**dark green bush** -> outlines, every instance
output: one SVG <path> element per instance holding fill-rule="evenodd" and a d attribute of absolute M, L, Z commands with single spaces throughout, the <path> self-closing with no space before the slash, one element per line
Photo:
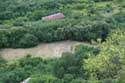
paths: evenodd
<path fill-rule="evenodd" d="M 3 64 L 4 64 L 8 61 L 5 60 L 0 56 L 0 65 Z"/>
<path fill-rule="evenodd" d="M 43 16 L 49 15 L 49 12 L 44 10 L 36 10 L 32 13 L 27 15 L 27 17 L 31 20 L 38 20 L 42 19 Z"/>
<path fill-rule="evenodd" d="M 125 21 L 125 13 L 121 13 L 123 12 L 116 14 L 113 16 L 115 20 L 119 23 L 124 23 Z"/>
<path fill-rule="evenodd" d="M 83 70 L 81 65 L 83 65 L 83 59 L 87 59 L 88 58 L 88 54 L 86 53 L 94 53 L 94 48 L 91 48 L 87 46 L 83 46 L 81 45 L 77 47 L 74 54 L 70 53 L 64 53 L 63 55 L 59 60 L 55 61 L 54 67 L 53 70 L 54 75 L 59 78 L 62 78 L 66 81 L 67 79 L 67 82 L 64 83 L 67 83 L 71 81 L 71 79 L 74 79 L 76 77 L 82 77 L 86 78 L 86 75 L 84 71 Z"/>
<path fill-rule="evenodd" d="M 53 64 L 53 60 L 44 60 L 40 58 L 31 58 L 30 56 L 26 56 L 28 57 L 25 57 L 21 59 L 14 61 L 4 63 L 0 63 L 0 82 L 5 83 L 19 83 L 21 82 L 32 75 L 36 74 L 38 75 L 42 74 L 41 75 L 45 74 L 46 75 L 45 77 L 46 78 L 45 81 L 47 81 L 47 76 L 50 76 L 48 75 L 47 75 L 46 74 L 51 72 Z M 42 79 L 38 79 L 41 80 L 42 82 Z M 44 78 L 44 76 L 42 77 Z M 54 78 L 56 78 L 55 76 Z"/>
<path fill-rule="evenodd" d="M 110 26 L 106 23 L 101 22 L 99 23 L 90 23 L 86 24 L 84 23 L 78 24 L 74 26 L 66 27 L 63 28 L 58 30 L 61 34 L 62 32 L 65 37 L 66 38 L 72 40 L 83 41 L 87 41 L 96 40 L 97 38 L 101 38 L 103 41 L 107 36 L 107 35 L 112 27 L 113 26 Z"/>
<path fill-rule="evenodd" d="M 28 21 L 28 18 L 26 17 L 19 17 L 15 19 L 13 23 L 14 26 L 23 26 L 26 21 Z"/>
<path fill-rule="evenodd" d="M 114 1 L 112 0 L 93 0 L 96 2 L 108 1 Z"/>
<path fill-rule="evenodd" d="M 110 26 L 106 23 L 102 22 L 88 23 L 81 23 L 73 25 L 68 26 L 69 24 L 70 23 L 65 23 L 64 20 L 61 21 L 49 22 L 42 23 L 40 22 L 33 24 L 30 25 L 32 26 L 26 26 L 26 28 L 17 28 L 17 27 L 10 29 L 0 30 L 0 47 L 24 47 L 22 48 L 34 46 L 38 44 L 40 42 L 50 42 L 64 40 L 72 40 L 83 41 L 87 41 L 96 40 L 97 38 L 101 38 L 102 40 L 106 40 L 105 39 L 112 28 L 112 26 Z M 65 27 L 61 27 L 63 26 L 63 24 L 65 25 Z M 64 22 L 64 23 L 62 23 L 60 22 Z"/>
<path fill-rule="evenodd" d="M 30 34 L 26 34 L 20 39 L 19 43 L 19 47 L 27 47 L 36 46 L 39 42 L 37 38 L 38 37 L 33 36 L 35 35 Z"/>
<path fill-rule="evenodd" d="M 68 83 L 87 83 L 87 81 L 86 81 L 81 78 L 77 78 L 75 79 L 71 79 L 73 80 Z"/>
<path fill-rule="evenodd" d="M 5 47 L 9 46 L 8 45 L 8 38 L 6 33 L 8 33 L 4 30 L 0 30 L 0 48 Z"/>
<path fill-rule="evenodd" d="M 27 32 L 28 31 L 22 28 L 19 28 L 15 27 L 11 29 L 7 29 L 5 34 L 6 34 L 7 39 L 8 37 L 8 44 L 7 42 L 8 46 L 9 47 L 18 47 L 19 46 L 19 42 L 22 37 L 27 33 Z"/>
<path fill-rule="evenodd" d="M 57 78 L 52 75 L 43 75 L 39 76 L 33 76 L 29 82 L 30 83 L 63 83 L 63 81 Z"/>

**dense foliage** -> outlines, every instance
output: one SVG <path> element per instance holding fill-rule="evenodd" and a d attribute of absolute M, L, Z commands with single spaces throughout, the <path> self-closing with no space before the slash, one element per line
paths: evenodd
<path fill-rule="evenodd" d="M 124 68 L 125 62 L 124 64 L 125 56 L 125 34 L 124 29 L 120 29 L 122 30 L 117 30 L 117 33 L 116 31 L 112 34 L 111 35 L 107 40 L 106 42 L 101 45 L 101 51 L 98 55 L 94 57 L 90 57 L 89 59 L 85 60 L 86 65 L 83 67 L 89 72 L 90 76 L 93 76 L 93 80 L 94 78 L 96 82 L 94 82 L 92 83 L 97 83 L 97 82 L 102 83 L 108 83 L 106 82 L 113 83 L 124 83 L 125 81 L 124 76 L 125 78 L 125 75 L 123 75 L 125 72 Z"/>
<path fill-rule="evenodd" d="M 125 82 L 124 77 L 125 77 L 124 72 L 125 74 L 124 69 L 125 49 L 124 45 L 125 45 L 125 37 L 124 29 L 120 29 L 122 30 L 117 30 L 112 33 L 105 42 L 98 47 L 91 47 L 80 45 L 76 47 L 75 52 L 76 53 L 64 53 L 62 57 L 57 59 L 48 60 L 44 60 L 40 58 L 33 58 L 29 56 L 26 57 L 19 60 L 6 62 L 0 64 L 0 82 L 3 83 L 18 83 L 28 78 L 29 77 L 31 78 L 29 82 L 30 83 L 108 83 L 106 82 L 113 83 L 123 83 Z"/>
<path fill-rule="evenodd" d="M 11 61 L 7 61 L 0 57 L 0 83 L 19 83 L 24 80 L 30 77 L 29 83 L 125 83 L 125 42 L 125 0 L 0 0 L 0 49 L 5 48 L 28 48 L 37 45 L 42 42 L 51 42 L 65 40 L 70 40 L 85 41 L 90 42 L 97 45 L 96 47 L 93 47 L 82 45 L 77 46 L 74 53 L 63 53 L 62 57 L 60 58 L 46 60 L 41 58 L 35 58 L 28 55 L 25 57 L 18 60 Z M 56 13 L 60 12 L 64 13 L 65 17 L 64 19 L 51 21 L 45 21 L 41 20 L 41 17 L 52 14 Z"/>
<path fill-rule="evenodd" d="M 16 48 L 20 47 L 24 48 L 34 46 L 42 42 L 51 42 L 65 40 L 90 41 L 93 40 L 100 38 L 104 41 L 108 34 L 115 27 L 121 26 L 125 26 L 124 24 L 125 20 L 125 14 L 123 10 L 121 9 L 125 9 L 123 3 L 121 6 L 121 2 L 118 2 L 116 0 L 111 2 L 110 1 L 104 2 L 102 2 L 107 0 L 57 0 L 36 0 L 38 1 L 32 0 L 4 0 L 6 1 L 1 0 L 0 5 L 0 48 L 5 48 L 9 47 Z M 41 20 L 41 17 L 52 14 L 57 13 L 57 12 L 61 12 L 65 14 L 65 19 L 50 22 L 46 22 Z M 118 9 L 114 8 L 118 6 Z M 107 15 L 102 15 L 105 13 Z M 116 14 L 115 10 L 116 11 L 118 12 Z M 118 4 L 117 3 L 116 5 L 116 1 Z M 102 4 L 105 3 L 104 5 Z M 112 3 L 111 5 L 109 4 Z M 103 5 L 98 5 L 101 4 Z M 120 8 L 119 5 L 119 4 L 120 4 Z"/>
<path fill-rule="evenodd" d="M 64 27 L 60 27 L 63 25 L 59 24 L 63 21 L 59 22 L 46 23 L 48 24 L 46 25 L 44 25 L 41 29 L 41 25 L 43 24 L 39 24 L 39 21 L 37 27 L 36 24 L 31 25 L 32 27 L 27 26 L 28 28 L 29 29 L 23 28 L 13 28 L 5 30 L 0 30 L 0 46 L 1 48 L 8 47 L 14 47 L 12 48 L 21 47 L 29 47 L 34 46 L 40 43 L 41 42 L 48 42 L 64 40 L 69 40 L 86 41 L 91 41 L 92 39 L 95 40 L 98 38 L 100 38 L 105 39 L 110 30 L 109 28 L 113 28 L 111 26 L 106 23 L 101 22 L 100 21 L 98 25 L 98 22 L 92 23 L 91 22 L 87 23 L 82 22 L 76 25 Z M 54 26 L 50 28 L 51 25 L 53 25 Z M 60 28 L 57 27 L 59 26 Z"/>
<path fill-rule="evenodd" d="M 7 62 L 4 62 L 4 63 L 0 65 L 0 83 L 18 83 L 24 80 L 29 77 L 31 77 L 32 78 L 29 83 L 70 83 L 68 82 L 75 83 L 80 83 L 86 78 L 86 74 L 83 72 L 85 72 L 82 67 L 83 62 L 83 59 L 87 59 L 88 58 L 88 54 L 92 53 L 93 54 L 98 54 L 99 51 L 97 49 L 90 47 L 81 45 L 76 48 L 76 52 L 74 54 L 70 53 L 64 53 L 62 58 L 50 60 L 44 60 L 40 58 L 33 58 L 28 55 L 28 56 L 19 60 Z"/>

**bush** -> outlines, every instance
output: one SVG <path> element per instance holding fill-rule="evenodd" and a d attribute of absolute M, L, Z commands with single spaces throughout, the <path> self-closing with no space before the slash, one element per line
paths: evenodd
<path fill-rule="evenodd" d="M 87 41 L 96 40 L 97 38 L 101 38 L 103 41 L 105 39 L 110 31 L 110 29 L 108 28 L 113 28 L 106 23 L 101 22 L 99 23 L 81 23 L 74 26 L 65 27 L 58 30 L 60 34 L 61 32 L 65 37 L 67 39 L 81 41 Z"/>
<path fill-rule="evenodd" d="M 122 63 L 124 63 L 125 51 L 124 52 L 125 46 L 124 47 L 125 43 L 125 36 L 124 38 L 125 34 L 124 29 L 120 28 L 121 29 L 118 29 L 114 31 L 113 32 L 108 38 L 106 42 L 105 42 L 100 46 L 100 50 L 101 50 L 99 54 L 98 55 L 94 57 L 90 57 L 89 59 L 85 60 L 84 66 L 83 66 L 87 71 L 90 77 L 92 77 L 96 78 L 97 81 L 100 81 L 100 83 L 108 83 L 106 82 L 113 83 L 124 83 L 125 81 L 124 76 L 125 78 L 125 75 L 123 75 L 124 71 L 124 68 L 125 64 Z"/>
<path fill-rule="evenodd" d="M 37 10 L 33 11 L 33 13 L 27 15 L 28 18 L 29 16 L 29 19 L 34 21 L 35 20 L 41 20 L 43 16 L 49 15 L 49 12 L 44 10 Z"/>
<path fill-rule="evenodd" d="M 36 46 L 39 42 L 37 38 L 38 37 L 33 36 L 35 35 L 30 34 L 26 34 L 20 39 L 19 43 L 19 47 L 29 47 Z"/>
<path fill-rule="evenodd" d="M 59 79 L 57 78 L 52 75 L 44 75 L 40 76 L 33 76 L 29 82 L 30 83 L 64 83 Z"/>
<path fill-rule="evenodd" d="M 0 55 L 0 65 L 3 64 L 5 64 L 6 63 L 6 59 L 5 61 Z"/>
<path fill-rule="evenodd" d="M 0 30 L 0 48 L 5 47 L 9 46 L 8 45 L 8 38 L 6 33 L 8 33 L 4 30 Z"/>
<path fill-rule="evenodd" d="M 83 46 L 81 45 L 77 47 L 74 54 L 70 53 L 64 53 L 61 58 L 56 61 L 55 62 L 53 70 L 54 75 L 57 77 L 62 79 L 63 77 L 63 79 L 68 82 L 64 82 L 67 83 L 68 83 L 73 79 L 78 77 L 82 77 L 86 78 L 86 75 L 82 68 L 83 63 L 83 59 L 87 59 L 89 57 L 88 54 L 89 53 L 90 53 L 94 54 L 94 50 L 96 49 L 92 48 L 91 48 L 87 46 Z"/>
<path fill-rule="evenodd" d="M 87 81 L 86 81 L 81 78 L 78 78 L 74 79 L 68 83 L 87 83 Z"/>
<path fill-rule="evenodd" d="M 93 0 L 96 2 L 108 1 L 114 1 L 112 0 Z"/>
<path fill-rule="evenodd" d="M 104 22 L 100 22 L 90 23 L 92 22 L 86 23 L 81 23 L 68 26 L 70 21 L 68 21 L 68 23 L 64 22 L 65 20 L 60 20 L 62 21 L 46 22 L 42 22 L 44 23 L 38 22 L 34 23 L 23 26 L 27 28 L 20 28 L 14 27 L 10 29 L 1 30 L 0 33 L 1 38 L 0 39 L 1 40 L 0 43 L 1 43 L 0 46 L 3 47 L 24 47 L 22 48 L 34 46 L 38 44 L 40 42 L 50 42 L 64 40 L 71 40 L 84 41 L 88 41 L 95 40 L 99 38 L 103 39 L 101 40 L 105 40 L 105 39 L 112 28 L 112 26 L 110 26 L 106 23 Z M 65 27 L 62 26 L 65 25 Z M 62 23 L 63 21 L 64 23 Z"/>
<path fill-rule="evenodd" d="M 14 26 L 23 26 L 26 21 L 28 21 L 28 18 L 26 17 L 19 17 L 15 19 L 13 23 Z"/>

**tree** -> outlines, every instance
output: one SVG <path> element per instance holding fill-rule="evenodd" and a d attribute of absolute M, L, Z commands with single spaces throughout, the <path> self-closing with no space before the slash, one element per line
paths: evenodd
<path fill-rule="evenodd" d="M 124 79 L 121 79 L 125 76 L 119 72 L 122 72 L 123 74 L 124 70 L 124 66 L 125 66 L 124 62 L 125 56 L 124 57 L 125 53 L 125 50 L 124 52 L 125 48 L 124 46 L 125 44 L 125 36 L 124 38 L 125 34 L 124 29 L 119 29 L 117 30 L 111 34 L 109 38 L 108 38 L 106 42 L 104 42 L 101 46 L 101 52 L 95 57 L 87 58 L 89 59 L 85 60 L 86 64 L 84 64 L 84 68 L 88 71 L 89 74 L 94 76 L 98 79 L 96 80 L 101 80 L 105 79 L 110 78 L 111 82 L 112 80 L 113 82 L 114 78 L 118 81 L 120 81 L 115 83 L 124 83 Z"/>
<path fill-rule="evenodd" d="M 38 40 L 37 37 L 33 36 L 35 35 L 30 34 L 26 34 L 20 39 L 19 43 L 19 47 L 29 47 L 34 46 L 38 44 Z"/>
<path fill-rule="evenodd" d="M 57 78 L 52 75 L 43 75 L 41 76 L 33 76 L 29 82 L 30 83 L 63 83 L 62 80 L 61 80 Z"/>

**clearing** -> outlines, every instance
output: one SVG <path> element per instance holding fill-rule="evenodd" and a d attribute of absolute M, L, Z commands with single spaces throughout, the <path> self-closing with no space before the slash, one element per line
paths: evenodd
<path fill-rule="evenodd" d="M 30 55 L 34 57 L 50 58 L 56 58 L 61 57 L 62 53 L 67 52 L 73 52 L 75 48 L 75 46 L 82 44 L 86 45 L 90 45 L 91 46 L 90 44 L 84 42 L 70 41 L 60 41 L 62 42 L 47 43 L 43 43 L 35 47 L 29 48 L 23 49 L 25 48 L 20 48 L 16 49 L 10 48 L 3 49 L 0 51 L 0 55 L 5 59 L 8 60 L 12 60 L 21 58 L 25 56 Z"/>

